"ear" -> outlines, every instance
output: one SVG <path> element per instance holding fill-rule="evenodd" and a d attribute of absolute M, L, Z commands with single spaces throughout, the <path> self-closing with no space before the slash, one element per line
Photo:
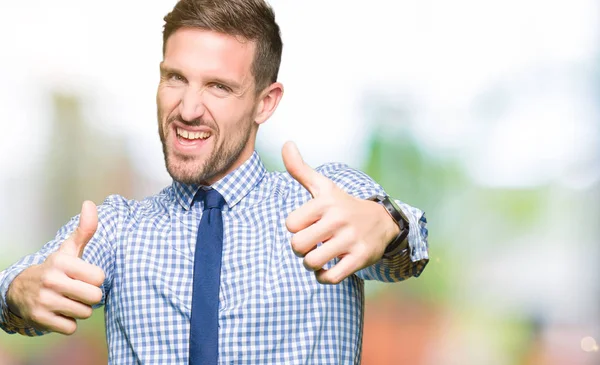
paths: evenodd
<path fill-rule="evenodd" d="M 259 125 L 263 123 L 273 114 L 277 107 L 283 95 L 283 86 L 280 82 L 275 82 L 269 86 L 260 93 L 259 100 L 256 111 L 255 119 L 255 123 Z"/>

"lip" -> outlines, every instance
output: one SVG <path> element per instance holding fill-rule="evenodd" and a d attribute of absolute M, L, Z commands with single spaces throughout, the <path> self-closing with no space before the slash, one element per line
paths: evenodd
<path fill-rule="evenodd" d="M 169 126 L 171 132 L 170 137 L 171 143 L 175 151 L 183 155 L 196 155 L 204 153 L 209 143 L 214 138 L 214 133 L 212 129 L 205 126 L 193 127 L 177 122 L 172 122 Z M 186 140 L 177 135 L 177 129 L 180 128 L 189 132 L 208 132 L 212 135 L 206 139 Z"/>
<path fill-rule="evenodd" d="M 187 125 L 184 124 L 177 121 L 173 121 L 169 126 L 172 131 L 176 133 L 176 129 L 179 128 L 183 129 L 189 132 L 211 132 L 212 135 L 212 130 L 210 127 L 204 126 L 194 127 Z"/>

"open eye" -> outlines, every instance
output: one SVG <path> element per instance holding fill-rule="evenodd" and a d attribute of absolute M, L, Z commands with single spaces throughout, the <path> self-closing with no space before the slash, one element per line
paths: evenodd
<path fill-rule="evenodd" d="M 220 90 L 230 92 L 231 90 L 230 88 L 222 84 L 216 83 L 215 83 L 211 85 L 212 87 L 217 89 Z"/>
<path fill-rule="evenodd" d="M 227 96 L 232 92 L 231 88 L 223 84 L 219 83 L 212 83 L 208 85 L 211 91 L 211 92 L 217 96 L 223 97 Z"/>
<path fill-rule="evenodd" d="M 170 73 L 166 76 L 169 81 L 180 82 L 185 82 L 186 80 L 182 75 L 175 73 Z"/>

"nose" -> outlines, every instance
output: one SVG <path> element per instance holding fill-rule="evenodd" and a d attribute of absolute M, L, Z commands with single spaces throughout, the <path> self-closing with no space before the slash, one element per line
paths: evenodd
<path fill-rule="evenodd" d="M 179 105 L 179 111 L 182 118 L 185 121 L 191 122 L 202 117 L 206 109 L 204 103 L 203 104 L 202 92 L 193 88 L 188 87 L 184 93 L 183 93 L 181 101 Z"/>

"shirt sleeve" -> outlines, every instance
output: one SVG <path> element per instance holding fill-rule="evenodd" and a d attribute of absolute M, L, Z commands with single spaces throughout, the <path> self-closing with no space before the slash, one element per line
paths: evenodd
<path fill-rule="evenodd" d="M 409 222 L 408 246 L 400 245 L 396 249 L 386 252 L 378 262 L 357 272 L 357 276 L 365 280 L 375 280 L 387 282 L 395 282 L 419 276 L 429 261 L 428 250 L 428 233 L 426 216 L 424 212 L 399 200 L 394 199 L 408 218 Z M 381 186 L 366 174 L 343 164 L 327 164 L 316 169 L 329 178 L 348 193 L 358 198 L 366 199 L 376 194 L 383 195 L 388 195 Z"/>
<path fill-rule="evenodd" d="M 57 250 L 61 243 L 71 235 L 80 222 L 78 214 L 58 231 L 54 239 L 45 244 L 38 252 L 24 257 L 17 262 L 0 273 L 0 328 L 10 334 L 17 333 L 28 336 L 38 336 L 48 333 L 32 327 L 22 319 L 11 312 L 8 308 L 6 297 L 10 284 L 22 271 L 31 266 L 43 263 L 49 255 Z M 82 260 L 101 268 L 105 274 L 105 281 L 101 287 L 103 294 L 101 302 L 96 307 L 103 305 L 112 281 L 114 262 L 114 245 L 118 219 L 116 210 L 108 204 L 98 205 L 98 229 L 84 250 Z"/>
<path fill-rule="evenodd" d="M 418 277 L 424 269 L 429 260 L 428 253 L 428 239 L 427 221 L 424 212 L 416 208 L 395 199 L 395 200 L 407 217 L 409 221 L 408 247 L 405 245 L 400 245 L 394 250 L 386 252 L 380 260 L 374 264 L 358 272 L 357 275 L 363 279 L 368 280 L 377 280 L 387 282 L 392 282 L 401 281 L 413 277 Z"/>

